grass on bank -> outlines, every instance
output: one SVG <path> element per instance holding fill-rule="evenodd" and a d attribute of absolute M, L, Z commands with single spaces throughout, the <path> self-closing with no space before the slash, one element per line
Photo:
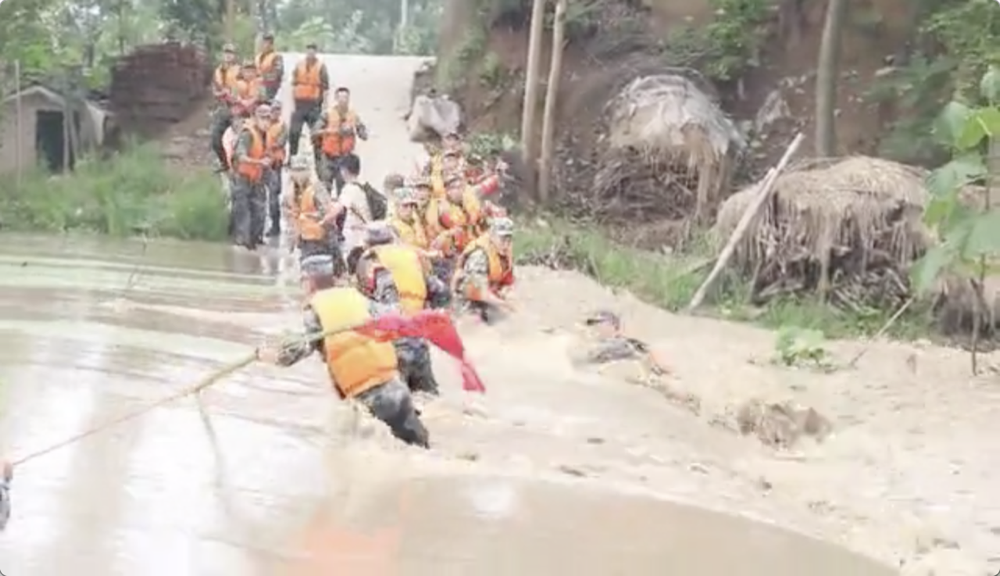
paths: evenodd
<path fill-rule="evenodd" d="M 552 254 L 554 247 L 569 244 L 563 255 L 570 267 L 585 272 L 604 285 L 626 289 L 645 301 L 671 311 L 683 311 L 710 271 L 718 250 L 706 241 L 682 255 L 666 255 L 642 251 L 614 243 L 592 227 L 586 227 L 555 221 L 544 225 L 525 223 L 518 231 L 517 252 L 522 262 L 536 261 L 540 256 Z M 748 304 L 749 288 L 745 281 L 724 272 L 705 306 L 706 312 L 718 317 L 752 323 L 775 329 L 792 327 L 820 331 L 828 338 L 848 338 L 875 334 L 895 311 L 872 309 L 859 313 L 845 312 L 815 299 L 797 298 L 778 299 L 763 307 L 755 307 Z M 931 331 L 929 314 L 920 311 L 900 317 L 887 332 L 888 336 L 902 340 L 924 337 Z"/>
<path fill-rule="evenodd" d="M 79 161 L 74 172 L 54 175 L 38 168 L 23 174 L 20 184 L 9 174 L 0 179 L 0 220 L 6 230 L 25 232 L 92 232 L 121 237 L 145 234 L 150 237 L 168 237 L 191 240 L 222 241 L 227 238 L 228 218 L 226 202 L 221 192 L 219 177 L 208 170 L 184 170 L 167 164 L 154 144 L 131 145 L 106 159 L 91 157 Z"/>

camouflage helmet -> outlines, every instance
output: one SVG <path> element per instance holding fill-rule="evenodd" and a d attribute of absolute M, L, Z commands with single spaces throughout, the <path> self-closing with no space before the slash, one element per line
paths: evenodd
<path fill-rule="evenodd" d="M 430 177 L 423 175 L 419 175 L 411 178 L 409 182 L 409 186 L 416 188 L 432 188 L 432 183 Z"/>
<path fill-rule="evenodd" d="M 399 188 L 395 191 L 395 201 L 400 205 L 415 205 L 419 203 L 416 192 L 413 188 L 403 186 Z"/>
<path fill-rule="evenodd" d="M 293 171 L 307 171 L 311 168 L 308 157 L 304 155 L 297 155 L 292 157 L 290 161 L 290 169 Z"/>
<path fill-rule="evenodd" d="M 243 69 L 249 69 L 256 70 L 257 66 L 255 61 L 251 59 L 245 59 L 242 63 L 241 65 Z"/>
<path fill-rule="evenodd" d="M 496 217 L 489 220 L 489 230 L 491 234 L 496 237 L 511 237 L 514 233 L 514 223 L 510 218 L 504 217 Z"/>
<path fill-rule="evenodd" d="M 390 225 L 383 221 L 377 221 L 366 224 L 365 232 L 365 243 L 371 246 L 387 244 L 392 243 L 395 239 L 395 234 Z"/>
<path fill-rule="evenodd" d="M 602 325 L 606 324 L 618 328 L 621 324 L 621 320 L 618 314 L 610 310 L 605 309 L 601 309 L 593 312 L 584 319 L 584 324 L 589 326 Z"/>
<path fill-rule="evenodd" d="M 236 48 L 235 44 L 231 43 L 225 43 L 222 48 L 222 51 L 226 53 L 234 53 L 236 52 Z"/>

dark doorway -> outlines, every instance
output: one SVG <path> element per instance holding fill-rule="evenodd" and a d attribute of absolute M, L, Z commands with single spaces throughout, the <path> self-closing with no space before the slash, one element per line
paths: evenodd
<path fill-rule="evenodd" d="M 52 172 L 62 172 L 66 164 L 66 152 L 65 115 L 62 111 L 40 110 L 36 112 L 36 149 L 39 161 Z M 69 159 L 68 166 L 72 170 L 75 165 L 75 156 L 72 149 L 69 149 Z M 77 134 L 79 134 L 80 121 L 79 115 L 75 114 L 74 122 Z"/>

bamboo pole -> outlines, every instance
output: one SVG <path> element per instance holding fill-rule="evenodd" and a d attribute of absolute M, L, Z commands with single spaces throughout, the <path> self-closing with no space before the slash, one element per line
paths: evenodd
<path fill-rule="evenodd" d="M 770 171 L 761 184 L 756 196 L 746 209 L 728 241 L 718 256 L 716 263 L 709 275 L 698 289 L 688 306 L 688 311 L 693 310 L 701 305 L 709 289 L 731 259 L 736 247 L 761 209 L 769 198 L 778 177 L 785 168 L 804 140 L 803 134 L 799 132 L 793 140 L 776 166 Z"/>

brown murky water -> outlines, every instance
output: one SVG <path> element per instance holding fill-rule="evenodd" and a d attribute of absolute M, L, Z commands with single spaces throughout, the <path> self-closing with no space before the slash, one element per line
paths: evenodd
<path fill-rule="evenodd" d="M 196 399 L 187 398 L 21 465 L 14 481 L 14 517 L 0 540 L 0 572 L 11 575 L 115 574 L 142 575 L 332 574 L 469 575 L 629 574 L 874 575 L 894 572 L 827 544 L 758 523 L 579 482 L 554 482 L 547 476 L 501 470 L 455 458 L 448 441 L 499 454 L 521 450 L 515 435 L 490 433 L 490 417 L 430 424 L 446 446 L 429 454 L 400 449 L 383 437 L 345 433 L 351 420 L 327 391 L 319 365 L 309 362 L 288 371 L 256 365 L 225 380 Z M 239 254 L 225 247 L 173 242 L 148 243 L 0 236 L 0 439 L 5 452 L 16 460 L 189 386 L 248 351 L 248 346 L 295 323 L 295 283 L 286 278 L 279 253 L 261 257 Z M 562 407 L 561 420 L 545 425 L 554 392 L 531 396 L 531 382 L 517 381 L 498 394 L 525 426 L 536 426 L 532 449 L 559 453 L 560 422 L 589 417 L 587 410 L 632 410 L 630 401 L 595 390 Z M 499 365 L 483 366 L 488 382 L 505 381 Z"/>

